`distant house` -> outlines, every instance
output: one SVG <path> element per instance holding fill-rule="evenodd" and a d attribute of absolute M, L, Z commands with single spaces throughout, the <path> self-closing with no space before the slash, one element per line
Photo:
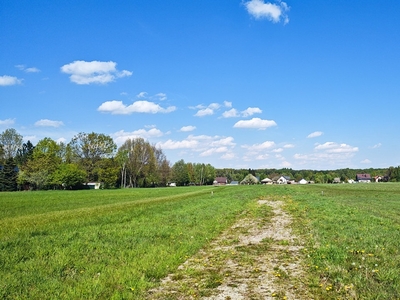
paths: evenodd
<path fill-rule="evenodd" d="M 85 184 L 88 189 L 100 189 L 101 183 L 99 182 L 90 182 Z"/>
<path fill-rule="evenodd" d="M 268 178 L 263 178 L 265 179 L 261 180 L 261 183 L 264 184 L 272 184 L 273 183 L 272 179 Z"/>
<path fill-rule="evenodd" d="M 356 177 L 356 181 L 360 183 L 367 183 L 371 182 L 371 178 L 370 174 L 357 174 Z"/>
<path fill-rule="evenodd" d="M 227 183 L 228 182 L 226 177 L 216 177 L 214 181 L 213 182 L 214 185 L 226 185 Z"/>
<path fill-rule="evenodd" d="M 244 184 L 257 184 L 259 182 L 258 178 L 251 174 L 249 174 L 239 183 L 243 185 Z"/>
<path fill-rule="evenodd" d="M 297 183 L 302 184 L 308 184 L 308 181 L 303 178 L 304 179 L 302 179 Z"/>
<path fill-rule="evenodd" d="M 337 184 L 337 183 L 341 183 L 340 177 L 336 177 L 336 179 L 335 177 L 332 183 Z"/>
<path fill-rule="evenodd" d="M 290 181 L 290 177 L 288 176 L 282 176 L 275 182 L 278 184 L 286 184 Z"/>

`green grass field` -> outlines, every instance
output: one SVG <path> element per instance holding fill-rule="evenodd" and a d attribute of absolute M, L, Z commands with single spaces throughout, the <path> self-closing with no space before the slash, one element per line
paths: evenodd
<path fill-rule="evenodd" d="M 197 187 L 146 189 L 26 192 L 0 193 L 0 299 L 142 299 L 148 289 L 154 287 L 169 273 L 174 272 L 179 265 L 196 253 L 229 226 L 258 199 L 273 199 L 285 201 L 286 209 L 294 218 L 293 229 L 304 241 L 304 267 L 307 271 L 308 277 L 304 279 L 315 299 L 400 299 L 400 184 L 355 184 L 351 185 L 314 185 Z"/>

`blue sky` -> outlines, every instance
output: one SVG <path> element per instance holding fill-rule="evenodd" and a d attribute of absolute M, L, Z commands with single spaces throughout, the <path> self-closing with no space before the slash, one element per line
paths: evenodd
<path fill-rule="evenodd" d="M 293 0 L 268 2 L 264 0 L 136 1 L 1 1 L 0 11 L 0 132 L 12 127 L 34 144 L 44 137 L 66 142 L 79 132 L 95 132 L 110 135 L 119 146 L 128 138 L 142 137 L 163 149 L 172 164 L 180 159 L 195 163 L 209 163 L 218 168 L 283 168 L 323 170 L 345 168 L 383 168 L 400 165 L 399 137 L 400 59 L 400 1 L 303 1 Z"/>

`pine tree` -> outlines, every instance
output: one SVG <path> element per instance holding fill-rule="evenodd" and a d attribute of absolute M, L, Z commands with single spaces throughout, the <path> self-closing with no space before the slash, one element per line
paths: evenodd
<path fill-rule="evenodd" d="M 7 159 L 5 163 L 2 167 L 0 171 L 0 191 L 16 191 L 17 189 L 17 178 L 18 172 L 17 167 L 12 157 L 11 157 Z"/>

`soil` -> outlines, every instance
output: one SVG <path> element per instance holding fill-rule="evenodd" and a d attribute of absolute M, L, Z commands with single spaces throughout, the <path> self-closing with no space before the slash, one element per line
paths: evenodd
<path fill-rule="evenodd" d="M 292 232 L 291 228 L 292 218 L 284 209 L 282 201 L 258 200 L 258 206 L 268 205 L 270 208 L 268 217 L 253 217 L 245 216 L 241 218 L 230 228 L 224 232 L 207 247 L 181 265 L 175 274 L 171 274 L 163 280 L 158 288 L 150 291 L 147 299 L 203 299 L 207 300 L 250 299 L 312 299 L 307 290 L 307 286 L 304 282 L 305 274 L 302 261 L 302 243 Z"/>

